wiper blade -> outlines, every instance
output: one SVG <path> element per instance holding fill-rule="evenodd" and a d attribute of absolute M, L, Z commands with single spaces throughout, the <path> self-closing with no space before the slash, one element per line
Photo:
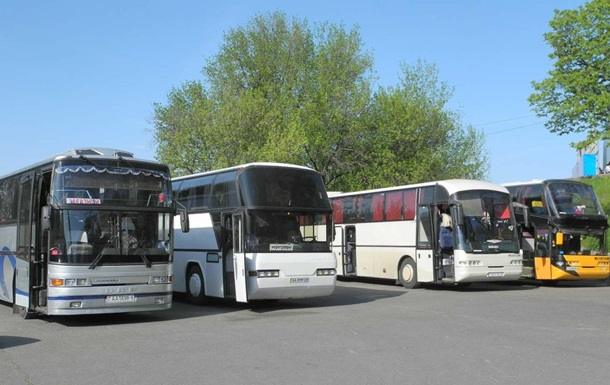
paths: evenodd
<path fill-rule="evenodd" d="M 141 253 L 140 255 L 145 264 L 147 268 L 151 268 L 152 266 L 152 265 L 151 261 L 147 258 L 145 254 Z"/>
<path fill-rule="evenodd" d="M 114 236 L 110 238 L 96 257 L 92 262 L 90 266 L 89 265 L 89 269 L 95 269 L 95 268 L 100 262 L 103 256 L 105 255 L 104 252 L 107 248 L 114 240 L 117 236 Z"/>
<path fill-rule="evenodd" d="M 99 263 L 104 255 L 104 251 L 106 248 L 105 246 L 96 257 L 93 261 L 89 267 L 89 269 L 95 269 L 95 268 Z"/>

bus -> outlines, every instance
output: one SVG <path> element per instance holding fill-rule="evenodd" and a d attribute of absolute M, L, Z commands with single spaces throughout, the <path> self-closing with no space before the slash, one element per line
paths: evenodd
<path fill-rule="evenodd" d="M 226 298 L 245 303 L 255 300 L 274 300 L 332 295 L 336 284 L 336 260 L 331 252 L 332 232 L 332 210 L 321 175 L 312 169 L 301 166 L 277 163 L 250 163 L 224 169 L 173 178 L 172 184 L 176 201 L 187 209 L 191 229 L 189 233 L 175 232 L 174 292 L 185 293 L 187 301 L 194 304 L 203 304 L 214 298 Z"/>
<path fill-rule="evenodd" d="M 167 166 L 154 161 L 135 159 L 130 152 L 103 148 L 76 148 L 9 174 L 0 178 L 0 300 L 13 305 L 13 312 L 27 318 L 33 315 L 69 315 L 148 311 L 170 309 L 172 302 L 172 232 L 175 206 L 172 202 L 171 178 Z"/>
<path fill-rule="evenodd" d="M 608 227 L 608 221 L 592 187 L 576 180 L 561 180 L 555 179 L 503 184 L 511 194 L 514 201 L 529 207 L 531 225 L 521 233 L 521 244 L 524 260 L 524 277 L 552 283 L 563 280 L 603 280 L 608 278 L 610 273 L 610 258 L 607 253 L 605 240 Z M 521 215 L 517 211 L 517 218 Z"/>
<path fill-rule="evenodd" d="M 333 249 L 337 258 L 337 275 L 346 278 L 373 278 L 394 280 L 409 289 L 428 283 L 456 285 L 466 285 L 472 282 L 513 281 L 520 279 L 522 272 L 522 263 L 513 208 L 507 188 L 484 181 L 454 179 L 347 193 L 329 193 L 333 208 L 333 220 L 336 229 Z"/>

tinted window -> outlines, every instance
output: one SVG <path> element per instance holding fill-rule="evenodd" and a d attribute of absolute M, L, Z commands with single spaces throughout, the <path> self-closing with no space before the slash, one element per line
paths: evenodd
<path fill-rule="evenodd" d="M 331 209 L 323 181 L 320 175 L 312 170 L 287 168 L 283 167 L 253 167 L 245 169 L 238 177 L 241 195 L 245 205 L 249 206 L 268 207 L 314 208 L 327 210 Z"/>

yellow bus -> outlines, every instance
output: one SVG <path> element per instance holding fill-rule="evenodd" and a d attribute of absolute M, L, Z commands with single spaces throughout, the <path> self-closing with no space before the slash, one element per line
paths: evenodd
<path fill-rule="evenodd" d="M 503 185 L 510 191 L 513 201 L 529 207 L 530 215 L 530 226 L 521 232 L 521 244 L 524 260 L 524 277 L 545 281 L 550 283 L 562 280 L 603 280 L 608 278 L 610 273 L 610 259 L 606 250 L 605 237 L 608 226 L 607 218 L 592 187 L 584 183 L 572 180 L 535 180 L 530 182 L 508 183 Z"/>

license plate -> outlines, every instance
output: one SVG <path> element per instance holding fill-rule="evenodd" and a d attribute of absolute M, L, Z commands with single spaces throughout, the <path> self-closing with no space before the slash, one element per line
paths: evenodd
<path fill-rule="evenodd" d="M 136 302 L 136 299 L 135 295 L 113 295 L 111 296 L 107 296 L 105 302 L 108 303 L 119 303 L 132 302 Z"/>
<path fill-rule="evenodd" d="M 309 282 L 309 278 L 305 277 L 303 278 L 290 278 L 290 283 L 307 283 Z"/>

